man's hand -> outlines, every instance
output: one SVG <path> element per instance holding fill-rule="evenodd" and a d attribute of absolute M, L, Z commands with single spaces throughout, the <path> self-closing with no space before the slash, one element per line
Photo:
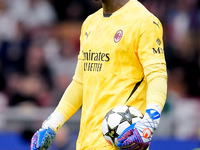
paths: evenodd
<path fill-rule="evenodd" d="M 159 123 L 160 118 L 160 114 L 156 109 L 150 108 L 152 109 L 147 109 L 143 119 L 130 126 L 126 129 L 123 132 L 118 138 L 118 142 L 117 146 L 122 150 L 146 150 L 148 147 L 150 143 L 154 132 L 157 128 Z"/>
<path fill-rule="evenodd" d="M 31 141 L 31 147 L 30 145 L 31 150 L 47 150 L 49 146 L 50 146 L 54 139 L 56 135 L 57 130 L 63 125 L 66 120 L 65 116 L 60 113 L 61 112 L 55 111 L 43 122 L 41 129 L 34 134 Z"/>
<path fill-rule="evenodd" d="M 49 146 L 50 146 L 54 139 L 56 135 L 55 131 L 48 127 L 49 128 L 44 129 L 46 128 L 42 128 L 34 134 L 31 140 L 31 150 L 47 150 Z"/>

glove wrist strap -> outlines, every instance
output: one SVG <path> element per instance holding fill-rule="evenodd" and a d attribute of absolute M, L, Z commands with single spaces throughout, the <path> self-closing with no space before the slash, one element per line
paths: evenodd
<path fill-rule="evenodd" d="M 43 122 L 42 127 L 43 128 L 47 128 L 49 127 L 55 131 L 55 132 L 58 131 L 59 128 L 65 123 L 66 119 L 60 112 L 56 111 L 55 111 Z"/>
<path fill-rule="evenodd" d="M 162 110 L 161 106 L 157 104 L 155 104 L 151 103 L 153 104 L 148 104 L 146 110 L 150 109 L 154 109 L 155 110 L 160 114 L 161 114 Z"/>

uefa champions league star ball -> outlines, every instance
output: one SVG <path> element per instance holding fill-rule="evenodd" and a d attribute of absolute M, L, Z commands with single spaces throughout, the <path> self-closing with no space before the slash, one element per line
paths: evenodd
<path fill-rule="evenodd" d="M 102 125 L 102 131 L 103 135 L 106 140 L 110 145 L 117 146 L 117 139 L 120 134 L 128 127 L 138 121 L 142 119 L 143 117 L 142 113 L 137 109 L 135 107 L 124 105 L 119 105 L 110 110 L 106 115 L 103 120 Z"/>

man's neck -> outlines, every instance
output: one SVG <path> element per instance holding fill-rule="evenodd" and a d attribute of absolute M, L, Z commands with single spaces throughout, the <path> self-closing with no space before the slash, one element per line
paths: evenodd
<path fill-rule="evenodd" d="M 104 12 L 104 14 L 112 14 L 113 13 L 125 5 L 129 0 L 102 0 L 102 5 Z"/>

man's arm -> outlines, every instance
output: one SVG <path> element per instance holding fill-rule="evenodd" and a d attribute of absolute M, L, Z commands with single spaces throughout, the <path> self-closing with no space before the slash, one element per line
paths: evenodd
<path fill-rule="evenodd" d="M 145 77 L 147 78 L 148 89 L 147 90 L 147 106 L 145 114 L 143 119 L 134 124 L 129 127 L 119 136 L 118 141 L 119 141 L 118 145 L 121 149 L 126 150 L 130 149 L 135 149 L 139 147 L 145 149 L 147 149 L 151 141 L 154 132 L 157 128 L 159 124 L 161 113 L 164 106 L 166 100 L 167 86 L 167 78 L 166 65 L 164 64 L 151 64 L 153 65 L 149 65 L 144 68 Z"/>
<path fill-rule="evenodd" d="M 147 98 L 147 106 L 151 104 L 155 104 L 159 105 L 162 110 L 166 101 L 167 91 L 167 77 L 166 64 L 157 63 L 159 64 L 154 64 L 144 67 L 144 72 L 146 79 L 147 77 L 147 82 L 148 86 L 146 100 Z"/>
<path fill-rule="evenodd" d="M 41 128 L 36 132 L 32 138 L 31 143 L 31 150 L 35 150 L 46 149 L 50 146 L 54 139 L 57 131 L 80 107 L 82 104 L 83 91 L 82 80 L 82 60 L 78 60 L 77 66 L 73 80 L 64 93 L 58 105 L 54 111 L 43 123 Z"/>

